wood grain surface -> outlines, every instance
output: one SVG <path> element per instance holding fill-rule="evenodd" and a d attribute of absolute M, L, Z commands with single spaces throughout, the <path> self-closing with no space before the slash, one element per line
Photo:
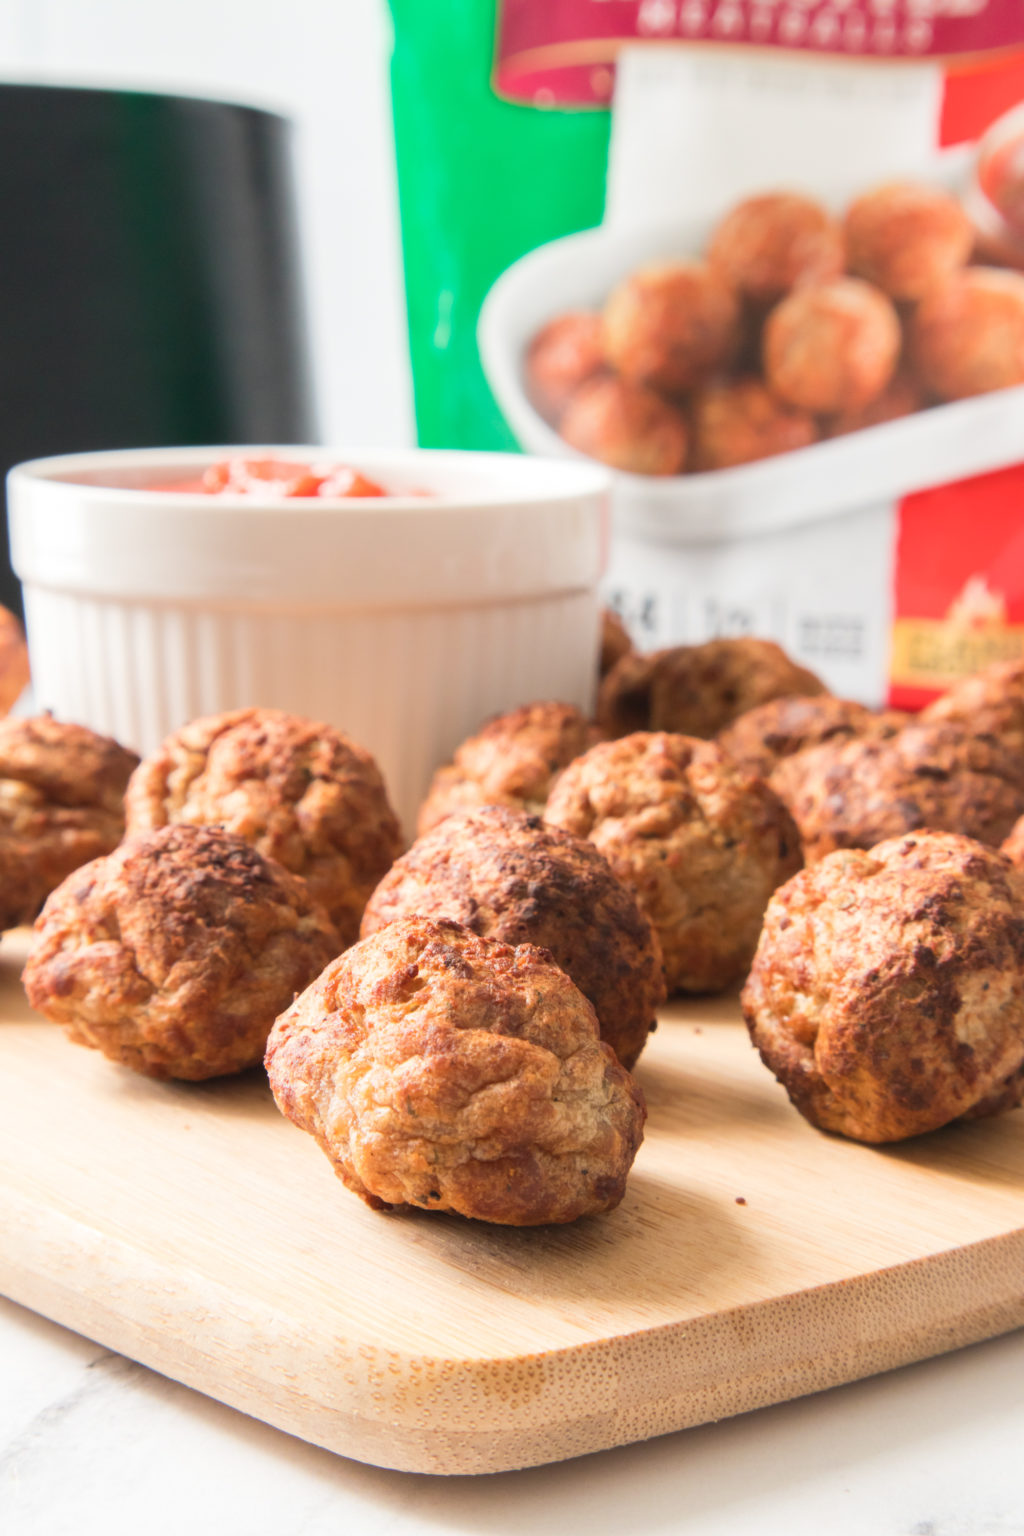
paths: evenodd
<path fill-rule="evenodd" d="M 377 1465 L 433 1473 L 483 1473 L 559 1460 L 730 1415 L 917 1360 L 1024 1324 L 1024 1112 L 952 1128 L 891 1149 L 866 1148 L 820 1134 L 801 1120 L 750 1047 L 733 998 L 670 1006 L 638 1069 L 650 1106 L 649 1128 L 623 1204 L 611 1215 L 560 1228 L 505 1230 L 431 1214 L 374 1214 L 340 1186 L 314 1142 L 279 1116 L 261 1073 L 203 1085 L 153 1084 L 77 1046 L 30 1012 L 18 982 L 27 936 L 15 933 L 0 944 L 0 1289 L 15 1300 L 195 1388 L 312 1442 Z"/>

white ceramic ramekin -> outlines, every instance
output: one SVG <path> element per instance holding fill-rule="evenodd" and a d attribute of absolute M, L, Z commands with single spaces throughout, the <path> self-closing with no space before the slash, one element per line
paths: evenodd
<path fill-rule="evenodd" d="M 607 550 L 607 476 L 594 466 L 494 454 L 289 447 L 146 450 L 67 456 L 21 464 L 9 473 L 8 494 L 12 562 L 23 583 L 35 702 L 145 752 L 190 718 L 255 703 L 334 723 L 374 753 L 407 829 L 435 766 L 488 716 L 534 699 L 559 699 L 590 708 L 595 680 L 598 626 L 597 586 Z M 281 459 L 352 464 L 396 493 L 386 499 L 288 500 L 278 496 L 212 496 L 146 488 L 196 477 L 207 465 L 235 455 L 257 457 L 265 453 Z"/>

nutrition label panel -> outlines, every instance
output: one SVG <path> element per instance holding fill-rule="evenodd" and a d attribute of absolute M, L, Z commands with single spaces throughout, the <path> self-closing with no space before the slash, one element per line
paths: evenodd
<path fill-rule="evenodd" d="M 761 538 L 716 544 L 653 543 L 616 535 L 603 598 L 620 613 L 639 648 L 647 649 L 729 635 L 753 635 L 772 638 L 822 676 L 832 691 L 873 704 L 883 704 L 887 694 L 892 621 L 891 570 L 896 508 L 890 504 L 788 529 Z"/>

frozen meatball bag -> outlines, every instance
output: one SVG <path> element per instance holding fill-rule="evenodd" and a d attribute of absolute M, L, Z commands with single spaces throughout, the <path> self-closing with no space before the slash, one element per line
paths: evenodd
<path fill-rule="evenodd" d="M 1024 577 L 1014 552 L 1024 531 L 1024 25 L 1015 0 L 952 7 L 907 0 L 812 0 L 768 6 L 737 0 L 473 0 L 441 9 L 393 0 L 392 96 L 417 434 L 422 446 L 584 456 L 608 466 L 612 515 L 603 596 L 640 652 L 740 635 L 774 640 L 834 693 L 870 707 L 918 708 L 970 673 L 1024 654 Z"/>

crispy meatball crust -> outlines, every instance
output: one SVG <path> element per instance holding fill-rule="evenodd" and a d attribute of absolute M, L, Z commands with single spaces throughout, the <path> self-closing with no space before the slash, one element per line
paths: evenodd
<path fill-rule="evenodd" d="M 995 736 L 1008 750 L 1024 757 L 1024 658 L 997 664 L 960 680 L 925 707 L 919 718 L 923 721 L 956 723 L 976 733 Z"/>
<path fill-rule="evenodd" d="M 418 815 L 417 830 L 420 837 L 450 814 L 480 806 L 499 804 L 530 811 L 542 811 L 557 774 L 598 739 L 598 732 L 577 706 L 551 701 L 526 705 L 493 719 L 456 749 L 453 762 L 438 769 Z"/>
<path fill-rule="evenodd" d="M 1024 877 L 1004 857 L 968 838 L 942 832 L 889 839 L 869 851 L 839 851 L 799 874 L 772 897 L 742 1004 L 753 1042 L 800 1112 L 815 1125 L 863 1142 L 885 1143 L 935 1129 L 959 1118 L 1001 1111 L 1020 1102 L 1024 1079 Z"/>
<path fill-rule="evenodd" d="M 1001 851 L 1016 867 L 1024 869 L 1024 814 L 1015 823 L 1001 845 Z"/>
<path fill-rule="evenodd" d="M 810 696 L 825 693 L 825 686 L 814 674 L 793 662 L 776 642 L 750 637 L 736 637 L 678 646 L 622 659 L 601 683 L 597 709 L 597 725 L 611 738 L 642 730 L 663 731 L 711 739 L 749 709 L 772 699 L 793 694 Z"/>
<path fill-rule="evenodd" d="M 541 416 L 551 424 L 557 424 L 575 390 L 585 381 L 605 368 L 600 315 L 587 312 L 570 312 L 553 318 L 535 335 L 526 352 L 524 371 L 527 395 Z"/>
<path fill-rule="evenodd" d="M 515 1226 L 565 1222 L 611 1209 L 619 1202 L 642 1135 L 645 1108 L 641 1090 L 599 1037 L 592 1007 L 545 951 L 526 945 L 515 948 L 475 936 L 455 922 L 412 917 L 383 928 L 334 961 L 275 1023 L 265 1056 L 272 1089 L 282 1113 L 315 1137 L 344 1184 L 377 1209 L 411 1206 Z"/>
<path fill-rule="evenodd" d="M 665 997 L 660 948 L 651 926 L 632 891 L 620 882 L 601 853 L 588 840 L 544 824 L 538 817 L 500 806 L 490 806 L 453 816 L 414 844 L 395 864 L 370 898 L 362 923 L 362 938 L 397 919 L 415 915 L 453 918 L 478 935 L 512 945 L 531 944 L 545 948 L 593 1004 L 601 1034 L 627 1068 L 633 1066 L 655 1022 L 655 1011 Z"/>
<path fill-rule="evenodd" d="M 128 838 L 115 852 L 76 871 L 52 894 L 36 924 L 36 935 L 23 978 L 30 1004 L 54 1022 L 64 1024 L 72 1041 L 99 1049 L 106 1057 L 151 1077 L 196 1080 L 237 1072 L 259 1063 L 273 1019 L 339 950 L 338 934 L 304 882 L 264 856 L 242 838 L 217 828 L 174 825 Z"/>
<path fill-rule="evenodd" d="M 970 267 L 957 272 L 925 294 L 910 320 L 909 339 L 910 356 L 918 378 L 926 390 L 946 402 L 1024 383 L 1024 274 L 987 267 Z"/>
<path fill-rule="evenodd" d="M 603 313 L 603 341 L 606 358 L 626 382 L 675 396 L 705 382 L 729 362 L 737 344 L 739 331 L 739 304 L 726 280 L 704 263 L 687 261 L 646 267 L 631 274 L 608 298 Z"/>
<path fill-rule="evenodd" d="M 771 700 L 744 713 L 716 738 L 719 744 L 742 768 L 766 778 L 780 760 L 813 745 L 837 738 L 845 739 L 871 730 L 880 719 L 875 713 L 857 702 L 821 694 L 816 696 L 788 696 Z"/>
<path fill-rule="evenodd" d="M 842 229 L 821 205 L 802 195 L 786 192 L 770 192 L 745 199 L 730 210 L 716 227 L 708 249 L 708 264 L 736 289 L 757 303 L 772 303 L 802 281 L 826 281 L 839 276 L 845 263 Z"/>
<path fill-rule="evenodd" d="M 5 929 L 33 921 L 48 894 L 74 869 L 116 847 L 124 832 L 124 792 L 139 757 L 114 741 L 79 725 L 60 722 L 48 715 L 0 720 L 0 927 Z"/>
<path fill-rule="evenodd" d="M 771 312 L 765 326 L 763 344 L 765 378 L 770 389 L 782 402 L 814 414 L 836 414 L 861 410 L 882 392 L 892 377 L 899 357 L 902 339 L 898 315 L 891 301 L 879 290 L 857 278 L 843 277 L 828 283 L 796 289 Z"/>
<path fill-rule="evenodd" d="M 960 833 L 997 847 L 1024 810 L 1024 762 L 1005 749 L 993 736 L 975 735 L 956 724 L 915 720 L 893 733 L 876 732 L 851 739 L 833 739 L 783 759 L 773 771 L 769 781 L 790 810 L 800 830 L 806 862 L 814 862 L 837 848 L 871 848 L 881 840 L 925 829 Z"/>
<path fill-rule="evenodd" d="M 367 896 L 402 848 L 401 831 L 373 756 L 333 727 L 271 709 L 249 708 L 195 720 L 167 738 L 156 752 L 142 762 L 130 782 L 125 804 L 129 833 L 177 823 L 224 826 L 307 881 L 314 896 L 329 912 L 343 944 L 354 942 Z"/>
<path fill-rule="evenodd" d="M 944 189 L 917 183 L 893 182 L 875 188 L 856 198 L 847 211 L 844 224 L 849 270 L 880 288 L 895 300 L 913 302 L 921 299 L 927 290 L 966 264 L 975 241 L 971 221 L 958 200 Z"/>
<path fill-rule="evenodd" d="M 23 628 L 16 616 L 4 607 L 0 605 L 0 715 L 6 715 L 11 710 L 30 681 L 29 657 Z"/>
<path fill-rule="evenodd" d="M 621 658 L 634 652 L 634 648 L 632 640 L 621 618 L 613 609 L 605 607 L 601 612 L 600 647 L 598 669 L 599 677 L 604 677 Z"/>
<path fill-rule="evenodd" d="M 765 782 L 744 772 L 713 743 L 673 734 L 639 732 L 617 741 L 597 745 L 565 770 L 549 801 L 545 819 L 594 842 L 621 880 L 632 888 L 661 941 L 668 992 L 721 990 L 743 979 L 754 951 L 764 910 L 772 891 L 801 866 L 798 832 L 785 808 Z"/>
<path fill-rule="evenodd" d="M 688 452 L 688 426 L 683 413 L 653 390 L 608 374 L 592 378 L 577 390 L 564 411 L 559 428 L 561 436 L 571 447 L 616 469 L 630 473 L 665 476 L 682 472 Z"/>
<path fill-rule="evenodd" d="M 814 418 L 777 400 L 759 379 L 746 378 L 735 381 L 712 383 L 694 396 L 691 417 L 691 468 L 697 472 L 738 466 L 808 446 L 819 438 L 818 428 Z"/>

